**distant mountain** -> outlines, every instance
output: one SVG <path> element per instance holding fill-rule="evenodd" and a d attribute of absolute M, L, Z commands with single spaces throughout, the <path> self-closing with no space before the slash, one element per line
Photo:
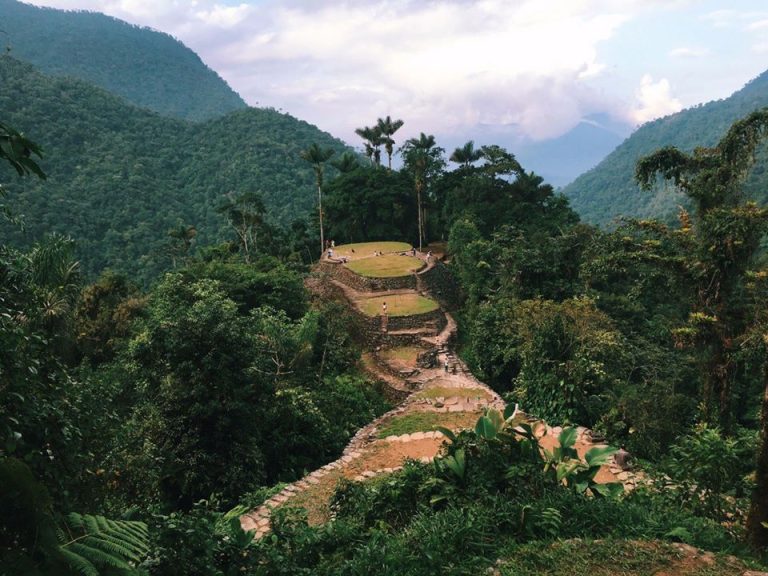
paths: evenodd
<path fill-rule="evenodd" d="M 605 115 L 594 115 L 585 118 L 569 131 L 559 137 L 539 141 L 535 141 L 525 136 L 520 128 L 514 124 L 504 125 L 477 125 L 462 133 L 438 137 L 439 144 L 444 147 L 449 155 L 455 148 L 472 139 L 478 147 L 485 144 L 496 144 L 504 147 L 515 155 L 527 171 L 532 171 L 543 177 L 546 182 L 558 187 L 572 182 L 576 177 L 595 166 L 622 142 L 631 131 L 631 126 L 616 121 Z"/>
<path fill-rule="evenodd" d="M 244 109 L 246 104 L 221 77 L 203 63 L 197 54 L 169 35 L 146 28 L 138 27 L 99 13 L 66 11 L 36 7 L 11 0 L 0 0 L 0 29 L 7 33 L 0 36 L 3 48 L 9 47 L 12 57 L 29 62 L 47 74 L 80 78 L 114 93 L 139 106 L 148 108 L 161 114 L 196 121 L 217 117 L 238 109 Z"/>
<path fill-rule="evenodd" d="M 25 234 L 0 218 L 0 240 L 24 246 L 53 231 L 69 234 L 77 241 L 78 255 L 90 275 L 109 267 L 146 281 L 168 264 L 164 249 L 168 229 L 179 223 L 196 226 L 200 245 L 229 239 L 233 235 L 217 209 L 227 192 L 261 191 L 271 220 L 284 224 L 307 216 L 315 207 L 314 172 L 299 154 L 313 142 L 342 151 L 348 147 L 312 125 L 276 111 L 248 108 L 208 122 L 194 123 L 166 117 L 126 104 L 123 100 L 80 80 L 45 76 L 29 65 L 7 56 L 0 56 L 0 120 L 18 129 L 43 147 L 45 155 L 40 164 L 48 175 L 46 182 L 31 178 L 20 179 L 3 163 L 0 167 L 0 181 L 9 189 L 7 203 L 26 218 Z"/>
<path fill-rule="evenodd" d="M 734 122 L 757 109 L 768 106 L 768 72 L 765 72 L 728 98 L 697 106 L 643 125 L 597 166 L 581 176 L 563 190 L 583 219 L 589 222 L 605 225 L 621 215 L 642 218 L 674 219 L 680 204 L 686 205 L 686 199 L 669 185 L 662 185 L 652 192 L 641 191 L 633 181 L 635 165 L 639 158 L 661 147 L 672 145 L 689 152 L 698 146 L 714 146 Z M 768 178 L 765 147 L 759 153 L 756 165 L 745 187 L 748 195 L 763 202 L 768 196 Z"/>

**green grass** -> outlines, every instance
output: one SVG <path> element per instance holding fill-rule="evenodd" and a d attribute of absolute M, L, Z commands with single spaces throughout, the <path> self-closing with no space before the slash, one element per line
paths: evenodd
<path fill-rule="evenodd" d="M 369 316 L 376 316 L 382 314 L 382 305 L 385 301 L 387 305 L 387 312 L 389 316 L 409 316 L 429 312 L 439 308 L 439 304 L 435 301 L 417 294 L 411 293 L 407 293 L 362 299 L 357 302 L 362 311 Z"/>
<path fill-rule="evenodd" d="M 378 437 L 383 438 L 390 436 L 398 436 L 415 432 L 431 431 L 440 426 L 452 429 L 458 427 L 473 427 L 479 417 L 478 413 L 461 412 L 451 413 L 421 412 L 412 412 L 395 418 L 383 426 L 378 432 Z"/>
<path fill-rule="evenodd" d="M 384 360 L 388 362 L 395 362 L 411 366 L 415 366 L 418 354 L 424 350 L 418 347 L 410 346 L 408 347 L 399 347 L 381 351 L 379 355 Z"/>
<path fill-rule="evenodd" d="M 575 540 L 555 543 L 548 546 L 536 543 L 515 547 L 509 551 L 509 560 L 503 561 L 499 568 L 501 576 L 558 576 L 562 575 L 577 576 L 643 576 L 657 573 L 692 576 L 736 576 L 742 574 L 745 569 L 718 557 L 713 564 L 708 565 L 684 556 L 669 544 L 655 541 L 611 540 L 592 541 L 586 540 Z"/>
<path fill-rule="evenodd" d="M 485 391 L 478 388 L 464 388 L 441 386 L 433 386 L 425 389 L 418 393 L 415 397 L 432 399 L 440 397 L 446 398 L 450 397 L 471 398 L 478 398 L 487 399 L 491 396 Z"/>
<path fill-rule="evenodd" d="M 380 242 L 375 242 L 359 243 L 340 245 L 334 248 L 334 256 L 340 257 L 345 256 L 350 259 L 360 257 L 364 257 L 373 256 L 374 252 L 382 252 L 386 254 L 394 252 L 403 252 L 411 249 L 413 247 L 410 244 L 402 242 L 393 242 L 384 241 Z"/>
<path fill-rule="evenodd" d="M 397 254 L 392 254 L 388 255 L 371 257 L 351 261 L 346 265 L 349 269 L 358 274 L 365 277 L 384 278 L 406 276 L 420 269 L 425 266 L 425 262 L 419 258 L 410 256 L 405 256 Z"/>

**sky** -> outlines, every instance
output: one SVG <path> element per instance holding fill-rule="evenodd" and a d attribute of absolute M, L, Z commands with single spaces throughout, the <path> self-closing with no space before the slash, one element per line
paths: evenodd
<path fill-rule="evenodd" d="M 768 4 L 763 0 L 362 0 L 347 1 L 297 0 L 192 0 L 32 0 L 32 4 L 75 10 L 93 10 L 171 34 L 193 49 L 251 105 L 274 107 L 314 124 L 349 143 L 358 142 L 353 130 L 388 114 L 406 121 L 397 139 L 415 136 L 420 132 L 459 136 L 478 126 L 512 126 L 527 139 L 538 141 L 558 137 L 586 118 L 602 115 L 634 126 L 697 104 L 726 97 L 768 68 Z"/>

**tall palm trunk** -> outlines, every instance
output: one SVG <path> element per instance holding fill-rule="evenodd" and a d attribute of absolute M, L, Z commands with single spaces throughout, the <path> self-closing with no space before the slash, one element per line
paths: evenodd
<path fill-rule="evenodd" d="M 319 217 L 320 237 L 320 241 L 321 247 L 320 255 L 321 260 L 325 249 L 324 236 L 323 220 L 322 199 L 321 185 L 319 183 L 318 188 L 318 203 Z"/>
<path fill-rule="evenodd" d="M 422 202 L 422 193 L 423 183 L 419 179 L 416 184 L 417 200 L 418 224 L 419 248 L 420 253 L 423 247 L 423 225 Z"/>
<path fill-rule="evenodd" d="M 746 524 L 749 541 L 757 549 L 768 549 L 768 529 L 762 524 L 768 521 L 768 364 L 765 365 L 764 372 L 765 388 L 762 407 L 760 439 L 756 475 L 756 483 Z"/>

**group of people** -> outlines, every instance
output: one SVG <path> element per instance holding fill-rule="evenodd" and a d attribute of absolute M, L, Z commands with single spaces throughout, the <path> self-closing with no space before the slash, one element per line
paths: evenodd
<path fill-rule="evenodd" d="M 334 258 L 335 240 L 325 240 L 325 250 L 326 258 L 330 260 Z M 414 246 L 408 251 L 399 253 L 402 255 L 409 255 L 416 257 L 417 250 Z M 431 250 L 426 253 L 425 260 L 429 265 L 432 261 L 433 254 Z M 375 250 L 372 256 L 384 256 L 383 252 L 379 250 Z M 349 259 L 344 256 L 340 258 L 341 263 L 346 263 Z M 353 254 L 355 249 L 350 249 Z"/>

